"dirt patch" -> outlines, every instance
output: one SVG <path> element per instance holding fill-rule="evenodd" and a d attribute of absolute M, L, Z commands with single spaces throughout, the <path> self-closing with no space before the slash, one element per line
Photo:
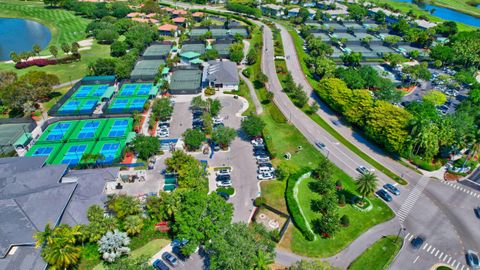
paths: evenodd
<path fill-rule="evenodd" d="M 457 175 L 447 172 L 445 172 L 444 176 L 444 180 L 447 181 L 457 181 L 461 179 L 462 177 L 461 175 Z"/>

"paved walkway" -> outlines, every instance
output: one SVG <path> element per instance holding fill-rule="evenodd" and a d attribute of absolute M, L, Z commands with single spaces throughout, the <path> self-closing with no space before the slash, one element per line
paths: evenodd
<path fill-rule="evenodd" d="M 263 113 L 263 107 L 262 107 L 257 95 L 256 94 L 254 87 L 252 83 L 248 78 L 244 76 L 242 72 L 247 68 L 249 68 L 244 64 L 242 64 L 239 74 L 240 77 L 245 83 L 249 89 L 251 98 L 252 98 L 255 108 L 257 115 L 259 115 Z M 244 52 L 245 58 L 244 56 L 244 61 L 246 61 L 246 56 L 248 52 L 250 45 L 250 44 L 247 40 L 243 40 L 244 46 Z"/>

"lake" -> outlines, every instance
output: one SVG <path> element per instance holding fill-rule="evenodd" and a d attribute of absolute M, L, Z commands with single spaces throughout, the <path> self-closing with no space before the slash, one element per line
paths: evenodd
<path fill-rule="evenodd" d="M 21 19 L 9 18 L 0 18 L 0 61 L 10 60 L 10 53 L 14 51 L 18 53 L 26 51 L 31 51 L 34 44 L 38 44 L 43 49 L 47 46 L 51 39 L 51 32 L 47 27 L 34 21 Z"/>
<path fill-rule="evenodd" d="M 435 9 L 434 13 L 432 15 L 440 18 L 446 20 L 458 22 L 473 26 L 480 27 L 480 18 L 469 15 L 450 9 L 442 7 L 432 5 L 428 4 L 418 4 L 419 7 L 425 10 L 429 11 Z M 402 2 L 416 4 L 411 0 L 392 0 L 398 2 Z"/>

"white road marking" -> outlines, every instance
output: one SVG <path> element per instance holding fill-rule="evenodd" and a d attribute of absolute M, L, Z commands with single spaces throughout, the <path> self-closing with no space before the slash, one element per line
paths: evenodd
<path fill-rule="evenodd" d="M 438 257 L 440 260 L 441 258 L 444 254 L 442 251 L 441 253 Z"/>
<path fill-rule="evenodd" d="M 415 264 L 417 260 L 418 260 L 420 256 L 417 256 L 413 262 L 413 264 Z"/>
<path fill-rule="evenodd" d="M 451 256 L 447 262 L 447 264 L 449 264 L 452 258 Z"/>
<path fill-rule="evenodd" d="M 413 235 L 410 235 L 409 240 L 408 238 L 409 242 L 413 237 Z"/>
<path fill-rule="evenodd" d="M 429 246 L 426 242 L 422 249 L 425 250 L 426 247 Z"/>
<path fill-rule="evenodd" d="M 437 255 L 440 251 L 441 250 L 437 250 L 437 251 L 434 256 L 436 257 Z"/>
<path fill-rule="evenodd" d="M 433 246 L 429 246 L 429 249 L 428 247 L 427 252 L 429 252 L 432 247 Z"/>
<path fill-rule="evenodd" d="M 429 253 L 433 254 L 435 252 L 436 248 L 433 248 L 431 252 Z"/>

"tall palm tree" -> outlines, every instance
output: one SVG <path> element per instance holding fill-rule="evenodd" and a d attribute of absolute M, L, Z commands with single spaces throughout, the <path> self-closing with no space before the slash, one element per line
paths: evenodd
<path fill-rule="evenodd" d="M 256 265 L 255 264 L 254 270 L 268 270 L 270 269 L 268 265 L 274 262 L 273 261 L 273 260 L 267 256 L 267 254 L 262 250 L 258 250 Z"/>
<path fill-rule="evenodd" d="M 376 175 L 373 173 L 369 172 L 358 177 L 357 180 L 356 184 L 357 188 L 356 187 L 357 192 L 359 192 L 362 197 L 362 201 L 365 197 L 367 197 L 373 194 L 377 186 L 378 179 Z"/>
<path fill-rule="evenodd" d="M 78 247 L 73 244 L 69 243 L 65 243 L 62 241 L 56 241 L 51 244 L 46 246 L 42 251 L 42 256 L 46 262 L 50 265 L 50 269 L 66 269 L 71 266 L 77 264 L 80 257 L 80 247 Z"/>
<path fill-rule="evenodd" d="M 53 239 L 53 229 L 52 229 L 50 224 L 48 222 L 45 226 L 44 231 L 39 231 L 34 234 L 34 239 L 35 237 L 36 241 L 35 247 L 37 248 L 41 246 L 44 242 L 47 244 L 52 243 Z"/>
<path fill-rule="evenodd" d="M 143 226 L 144 225 L 143 220 L 140 216 L 136 215 L 131 215 L 133 216 L 129 216 L 125 219 L 124 226 L 125 231 L 130 235 L 134 235 L 138 234 L 142 230 Z"/>

